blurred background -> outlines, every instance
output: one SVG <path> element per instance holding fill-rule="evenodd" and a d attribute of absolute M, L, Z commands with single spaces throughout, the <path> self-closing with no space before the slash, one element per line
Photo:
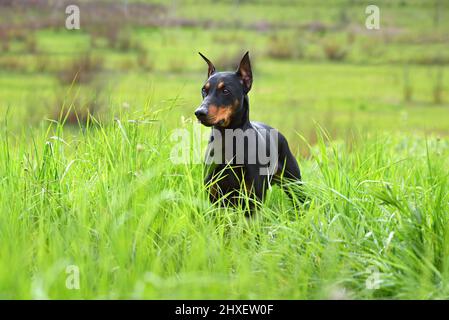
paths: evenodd
<path fill-rule="evenodd" d="M 368 30 L 365 26 L 367 1 L 350 0 L 319 1 L 315 0 L 146 1 L 142 0 L 114 1 L 0 0 L 0 118 L 8 117 L 8 125 L 11 130 L 31 128 L 51 119 L 58 119 L 62 107 L 73 106 L 67 117 L 67 126 L 77 126 L 90 113 L 99 118 L 112 119 L 113 114 L 138 110 L 148 105 L 155 110 L 163 109 L 165 123 L 174 128 L 187 119 L 193 118 L 193 112 L 201 100 L 200 90 L 206 76 L 206 65 L 196 52 L 201 51 L 221 70 L 235 69 L 243 53 L 249 49 L 254 69 L 254 84 L 250 96 L 251 119 L 270 123 L 285 133 L 296 151 L 300 143 L 297 132 L 314 144 L 316 123 L 325 128 L 334 139 L 353 139 L 361 132 L 405 132 L 409 134 L 435 134 L 443 136 L 449 134 L 449 0 L 406 0 L 369 2 L 380 7 L 380 30 Z M 77 4 L 80 10 L 80 30 L 66 30 L 66 6 Z"/>

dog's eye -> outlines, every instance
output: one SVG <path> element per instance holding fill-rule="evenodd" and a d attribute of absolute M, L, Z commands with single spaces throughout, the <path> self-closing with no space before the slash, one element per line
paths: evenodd
<path fill-rule="evenodd" d="M 202 88 L 202 95 L 205 96 L 207 95 L 207 90 L 204 88 Z"/>
<path fill-rule="evenodd" d="M 231 93 L 230 92 L 229 90 L 225 88 L 224 90 L 223 88 L 223 94 L 227 95 Z"/>

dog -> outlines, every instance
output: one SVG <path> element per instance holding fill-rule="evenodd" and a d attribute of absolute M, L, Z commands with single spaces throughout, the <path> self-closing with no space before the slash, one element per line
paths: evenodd
<path fill-rule="evenodd" d="M 242 206 L 251 214 L 264 200 L 267 189 L 274 183 L 279 184 L 292 200 L 305 201 L 301 187 L 301 174 L 298 164 L 289 147 L 286 138 L 277 130 L 263 123 L 250 121 L 249 116 L 249 103 L 248 94 L 251 89 L 253 81 L 252 70 L 248 51 L 244 54 L 236 72 L 217 72 L 215 67 L 211 61 L 199 52 L 200 56 L 205 60 L 208 66 L 207 79 L 201 90 L 203 99 L 201 104 L 194 113 L 201 124 L 208 127 L 213 127 L 206 153 L 206 164 L 208 165 L 204 182 L 209 193 L 209 198 L 212 203 L 218 202 L 225 205 Z M 242 197 L 243 192 L 248 197 Z"/>

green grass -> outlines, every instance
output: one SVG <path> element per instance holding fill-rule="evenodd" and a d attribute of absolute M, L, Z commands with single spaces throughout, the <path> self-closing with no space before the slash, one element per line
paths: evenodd
<path fill-rule="evenodd" d="M 219 209 L 208 202 L 202 183 L 202 165 L 189 164 L 175 165 L 169 159 L 174 143 L 169 140 L 171 129 L 164 125 L 165 115 L 148 108 L 136 113 L 117 115 L 120 120 L 110 124 L 92 123 L 78 132 L 53 123 L 34 132 L 11 136 L 5 123 L 3 127 L 0 154 L 0 253 L 0 290 L 2 298 L 186 298 L 301 299 L 342 297 L 357 298 L 448 298 L 449 263 L 448 188 L 449 142 L 435 138 L 371 136 L 359 144 L 330 143 L 321 133 L 317 144 L 310 149 L 311 157 L 299 159 L 310 202 L 297 211 L 278 188 L 269 191 L 267 202 L 255 218 L 248 220 L 239 210 Z M 80 270 L 80 290 L 70 290 L 65 287 L 67 265 L 77 265 Z M 365 283 L 373 267 L 380 273 L 380 287 L 376 290 L 367 289 Z"/>
<path fill-rule="evenodd" d="M 354 44 L 347 44 L 344 32 L 329 35 L 344 47 L 350 48 L 348 60 L 335 63 L 327 61 L 323 56 L 321 44 L 328 36 L 323 37 L 309 33 L 297 34 L 295 29 L 290 29 L 263 33 L 254 31 L 231 29 L 203 30 L 199 28 L 135 28 L 132 33 L 133 40 L 149 51 L 148 59 L 154 63 L 154 69 L 146 72 L 135 63 L 137 53 L 133 50 L 122 52 L 107 47 L 89 48 L 89 36 L 81 32 L 43 30 L 36 33 L 40 55 L 49 57 L 44 72 L 35 69 L 39 56 L 25 53 L 19 49 L 0 55 L 0 63 L 16 56 L 25 66 L 25 70 L 0 71 L 0 112 L 4 112 L 8 106 L 15 110 L 10 126 L 37 125 L 41 119 L 58 112 L 58 104 L 65 96 L 67 88 L 58 83 L 55 75 L 86 49 L 104 60 L 105 69 L 97 74 L 94 82 L 81 86 L 79 96 L 86 99 L 94 95 L 92 88 L 98 86 L 103 100 L 102 104 L 106 112 L 127 103 L 133 108 L 139 108 L 151 95 L 154 105 L 160 106 L 179 95 L 179 100 L 169 120 L 173 125 L 182 117 L 192 117 L 194 108 L 200 103 L 200 88 L 205 76 L 205 66 L 196 51 L 203 51 L 221 71 L 223 57 L 235 57 L 235 64 L 239 63 L 236 53 L 246 47 L 250 50 L 254 68 L 254 87 L 251 93 L 251 115 L 253 119 L 270 122 L 273 126 L 282 127 L 288 138 L 295 138 L 295 132 L 301 132 L 310 140 L 315 140 L 313 121 L 318 121 L 336 137 L 345 138 L 345 130 L 356 128 L 369 131 L 411 131 L 448 133 L 449 124 L 447 115 L 448 101 L 449 72 L 447 65 L 421 65 L 407 62 L 435 56 L 444 56 L 444 43 L 415 44 L 401 43 L 398 39 L 388 44 L 372 35 L 358 35 Z M 271 34 L 285 35 L 290 40 L 305 38 L 306 44 L 306 59 L 278 60 L 266 55 L 267 48 Z M 433 96 L 436 75 L 439 69 L 442 73 L 442 103 L 435 103 Z M 404 101 L 404 91 L 407 84 L 411 89 L 411 101 Z M 408 84 L 405 76 L 408 69 Z M 373 126 L 373 117 L 378 120 Z"/>

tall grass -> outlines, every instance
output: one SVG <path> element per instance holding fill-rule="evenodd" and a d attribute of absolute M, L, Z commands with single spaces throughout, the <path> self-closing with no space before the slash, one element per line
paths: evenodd
<path fill-rule="evenodd" d="M 449 145 L 447 140 L 400 136 L 384 136 L 370 137 L 355 145 L 329 141 L 324 131 L 320 130 L 317 144 L 310 147 L 312 157 L 300 161 L 309 200 L 298 212 L 278 188 L 270 189 L 265 205 L 254 218 L 246 219 L 244 213 L 231 209 L 220 209 L 208 203 L 202 182 L 203 167 L 197 164 L 175 165 L 169 161 L 173 143 L 169 139 L 170 131 L 160 119 L 160 114 L 149 107 L 139 112 L 118 114 L 115 121 L 103 122 L 90 118 L 77 129 L 64 128 L 64 117 L 39 129 L 13 133 L 8 130 L 7 117 L 3 120 L 0 153 L 0 298 L 188 298 L 300 298 L 448 298 L 449 263 L 448 186 Z M 66 289 L 67 265 L 77 265 L 80 270 L 80 290 Z M 373 271 L 378 272 L 379 286 L 373 290 L 365 286 Z"/>

